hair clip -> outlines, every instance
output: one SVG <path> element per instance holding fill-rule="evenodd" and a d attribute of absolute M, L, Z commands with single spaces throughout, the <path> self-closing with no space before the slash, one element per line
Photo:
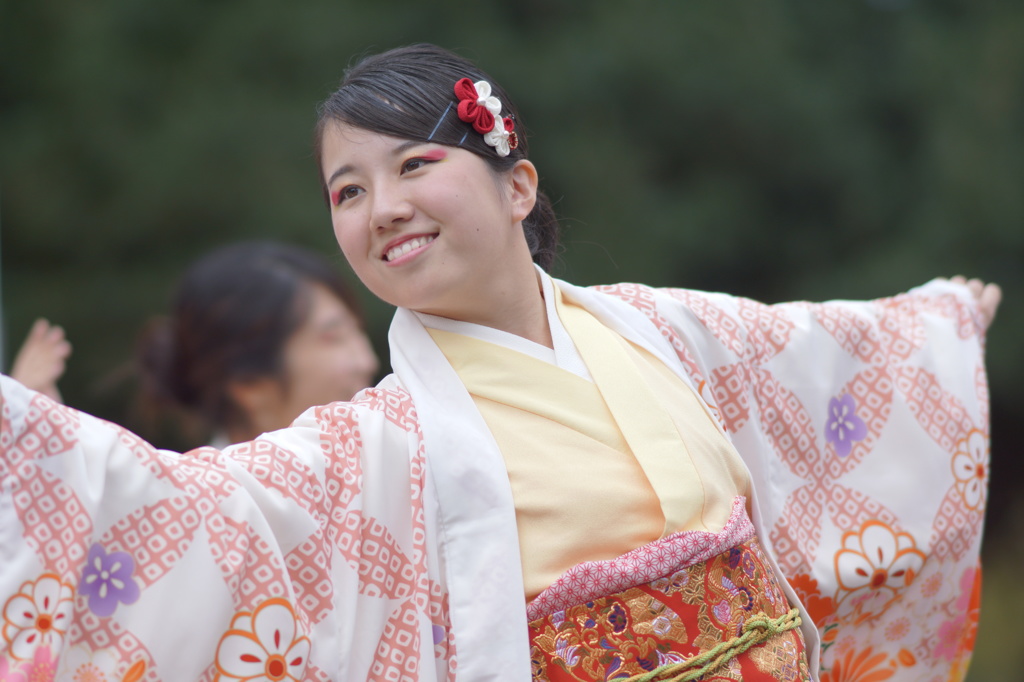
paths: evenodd
<path fill-rule="evenodd" d="M 501 103 L 497 98 L 491 95 L 492 89 L 490 84 L 483 80 L 474 83 L 468 78 L 463 78 L 455 83 L 454 92 L 459 101 L 457 110 L 460 120 L 471 124 L 476 131 L 484 136 L 485 143 L 493 147 L 499 156 L 506 156 L 518 146 L 518 138 L 514 130 L 514 120 L 510 117 L 501 118 Z"/>

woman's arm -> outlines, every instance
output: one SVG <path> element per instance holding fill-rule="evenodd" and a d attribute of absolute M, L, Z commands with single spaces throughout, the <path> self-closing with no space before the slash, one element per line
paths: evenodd
<path fill-rule="evenodd" d="M 388 671 L 393 648 L 406 641 L 404 667 L 418 670 L 425 681 L 447 667 L 446 657 L 421 633 L 448 633 L 443 589 L 428 575 L 423 524 L 423 470 L 418 454 L 418 431 L 389 419 L 402 405 L 401 395 L 371 389 L 356 403 L 339 403 L 306 411 L 293 426 L 220 451 L 205 447 L 182 455 L 156 449 L 125 429 L 56 403 L 0 375 L 0 670 L 22 672 L 60 665 L 78 666 L 57 674 L 69 678 L 91 665 L 115 679 L 194 679 L 248 679 L 266 669 L 267 678 L 366 679 L 372 667 Z"/>
<path fill-rule="evenodd" d="M 821 631 L 823 642 L 845 644 L 822 650 L 823 669 L 840 664 L 841 651 L 872 652 L 887 666 L 915 665 L 914 676 L 943 676 L 970 657 L 977 617 L 978 564 L 989 472 L 989 407 L 984 355 L 986 330 L 995 317 L 1002 296 L 998 286 L 960 277 L 930 282 L 907 293 L 873 301 L 765 304 L 724 295 L 679 291 L 655 292 L 656 308 L 683 349 L 678 355 L 690 372 L 699 374 L 731 438 L 751 468 L 763 523 L 759 531 Z M 900 646 L 918 653 L 916 664 L 900 657 Z M 903 627 L 899 646 L 885 635 Z"/>

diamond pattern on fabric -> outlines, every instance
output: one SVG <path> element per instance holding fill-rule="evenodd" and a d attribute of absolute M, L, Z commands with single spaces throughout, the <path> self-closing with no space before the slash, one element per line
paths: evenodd
<path fill-rule="evenodd" d="M 375 680 L 385 680 L 397 682 L 418 682 L 418 664 L 419 632 L 417 612 L 407 600 L 391 616 L 385 626 L 383 635 L 378 643 L 371 671 L 371 678 Z"/>
<path fill-rule="evenodd" d="M 140 589 L 153 584 L 174 567 L 190 546 L 202 520 L 202 512 L 196 509 L 192 500 L 184 496 L 175 496 L 138 509 L 121 519 L 104 534 L 100 542 L 108 552 L 119 551 L 131 554 L 136 566 L 136 576 Z M 208 514 L 213 508 L 211 504 L 206 510 Z"/>
<path fill-rule="evenodd" d="M 75 582 L 78 568 L 85 559 L 88 549 L 88 541 L 93 531 L 92 520 L 73 489 L 49 472 L 41 468 L 31 461 L 22 461 L 15 471 L 21 479 L 21 485 L 13 490 L 13 503 L 25 532 L 25 539 L 35 550 L 43 566 L 65 580 Z"/>
<path fill-rule="evenodd" d="M 900 391 L 914 415 L 928 434 L 941 447 L 952 455 L 956 450 L 959 434 L 969 432 L 976 428 L 967 411 L 957 398 L 944 390 L 934 374 L 922 369 L 914 368 L 901 368 L 895 372 L 896 388 Z"/>

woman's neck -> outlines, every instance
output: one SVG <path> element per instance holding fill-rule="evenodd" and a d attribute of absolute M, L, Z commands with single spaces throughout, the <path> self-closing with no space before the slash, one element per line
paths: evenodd
<path fill-rule="evenodd" d="M 509 301 L 501 316 L 500 324 L 488 325 L 534 342 L 549 348 L 553 348 L 553 343 L 543 292 L 543 287 L 539 279 L 540 273 L 535 273 L 536 277 L 535 284 L 530 293 L 516 297 Z"/>
<path fill-rule="evenodd" d="M 528 269 L 520 269 L 515 276 L 506 278 L 502 281 L 495 279 L 488 282 L 487 291 L 475 296 L 472 306 L 455 311 L 421 311 L 429 314 L 488 327 L 521 337 L 549 348 L 554 348 L 543 293 L 543 286 L 540 279 L 543 275 L 536 270 L 530 260 Z"/>

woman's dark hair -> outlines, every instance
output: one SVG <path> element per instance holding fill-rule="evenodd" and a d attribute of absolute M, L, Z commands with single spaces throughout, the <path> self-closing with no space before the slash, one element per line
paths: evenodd
<path fill-rule="evenodd" d="M 152 410 L 160 412 L 160 406 L 181 408 L 202 420 L 207 428 L 222 429 L 245 418 L 226 392 L 230 381 L 272 377 L 284 380 L 282 351 L 288 339 L 306 320 L 312 305 L 311 285 L 320 284 L 337 296 L 361 322 L 363 318 L 357 299 L 338 271 L 325 257 L 296 246 L 270 241 L 239 242 L 215 250 L 197 259 L 180 279 L 170 316 L 151 321 L 140 337 L 137 354 L 143 397 Z"/>
<path fill-rule="evenodd" d="M 483 158 L 495 172 L 507 172 L 518 160 L 526 159 L 528 146 L 523 125 L 513 102 L 501 86 L 471 62 L 451 52 L 430 44 L 415 44 L 367 57 L 347 71 L 340 87 L 318 107 L 318 120 L 315 132 L 315 154 L 323 185 L 321 160 L 323 136 L 330 125 L 339 123 L 399 138 L 434 142 L 463 148 Z M 489 81 L 493 93 L 502 103 L 502 117 L 512 117 L 515 122 L 519 144 L 508 156 L 500 157 L 469 124 L 459 118 L 456 109 L 458 101 L 454 93 L 454 83 L 463 78 Z M 534 262 L 548 270 L 557 254 L 559 226 L 550 201 L 542 192 L 538 192 L 536 205 L 523 222 L 524 230 Z"/>

